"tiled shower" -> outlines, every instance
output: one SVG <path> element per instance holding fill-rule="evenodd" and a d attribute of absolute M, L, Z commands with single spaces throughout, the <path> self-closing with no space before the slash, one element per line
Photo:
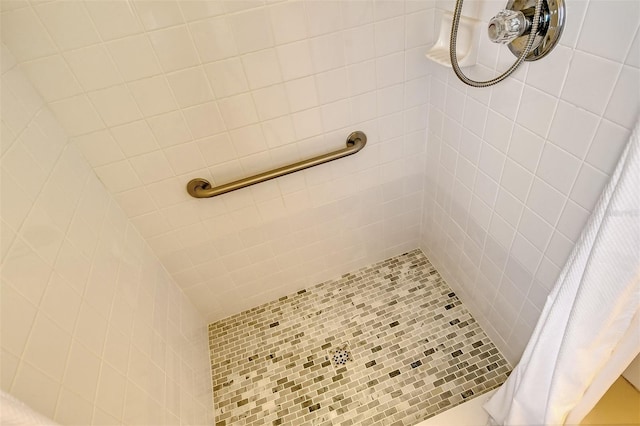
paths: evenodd
<path fill-rule="evenodd" d="M 412 425 L 503 384 L 510 370 L 509 364 L 421 251 L 417 249 L 412 251 L 343 275 L 340 279 L 331 280 L 211 324 L 209 329 L 216 425 L 310 424 L 325 425 Z"/>
<path fill-rule="evenodd" d="M 443 12 L 452 8 L 453 2 L 428 0 L 344 0 L 340 1 L 204 0 L 1 0 L 2 101 L 0 237 L 2 261 L 2 388 L 60 424 L 213 424 L 216 369 L 211 372 L 209 332 L 227 321 L 312 291 L 404 255 L 426 256 L 451 291 L 460 300 L 478 328 L 512 365 L 518 361 L 550 289 L 617 160 L 638 113 L 640 72 L 639 2 L 628 0 L 567 0 L 567 24 L 558 47 L 544 60 L 526 64 L 506 81 L 487 89 L 466 88 L 448 69 L 428 61 L 424 55 L 435 39 Z M 187 181 L 198 176 L 220 184 L 342 147 L 346 136 L 356 129 L 367 133 L 368 145 L 356 155 L 211 199 L 193 199 L 184 191 Z M 508 67 L 513 58 L 505 48 L 490 44 L 482 32 L 476 65 L 467 71 L 484 78 Z M 466 1 L 464 13 L 486 22 L 503 5 L 502 1 Z M 348 339 L 354 365 L 363 360 L 354 336 Z"/>

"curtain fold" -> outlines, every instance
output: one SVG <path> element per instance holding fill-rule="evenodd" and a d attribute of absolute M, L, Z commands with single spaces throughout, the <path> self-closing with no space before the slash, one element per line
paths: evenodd
<path fill-rule="evenodd" d="M 578 424 L 640 351 L 640 123 L 635 128 L 614 172 L 548 298 L 536 326 L 519 363 L 505 383 L 484 406 L 493 425 L 547 425 Z"/>
<path fill-rule="evenodd" d="M 27 405 L 13 396 L 5 392 L 0 390 L 0 424 L 4 426 L 32 426 L 36 425 L 43 426 L 57 426 L 58 424 L 37 412 L 32 409 Z"/>

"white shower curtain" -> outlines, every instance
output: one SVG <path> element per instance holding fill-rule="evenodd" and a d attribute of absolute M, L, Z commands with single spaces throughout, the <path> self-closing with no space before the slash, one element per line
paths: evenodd
<path fill-rule="evenodd" d="M 7 426 L 57 426 L 58 424 L 37 412 L 32 409 L 27 405 L 13 396 L 0 390 L 0 425 Z"/>
<path fill-rule="evenodd" d="M 637 124 L 612 176 L 547 300 L 537 324 L 520 361 L 506 382 L 484 406 L 494 425 L 577 425 L 640 351 L 640 124 Z"/>

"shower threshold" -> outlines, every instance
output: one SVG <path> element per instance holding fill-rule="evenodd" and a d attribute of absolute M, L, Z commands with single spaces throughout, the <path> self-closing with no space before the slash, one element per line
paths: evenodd
<path fill-rule="evenodd" d="M 418 249 L 386 260 L 211 324 L 209 330 L 216 425 L 379 425 L 406 426 L 413 425 L 497 387 L 506 380 L 511 367 L 423 253 Z"/>

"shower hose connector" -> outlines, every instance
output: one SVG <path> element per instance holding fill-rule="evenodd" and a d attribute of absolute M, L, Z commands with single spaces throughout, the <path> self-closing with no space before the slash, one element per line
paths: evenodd
<path fill-rule="evenodd" d="M 458 63 L 456 51 L 457 43 L 457 36 L 463 4 L 463 0 L 456 0 L 450 40 L 450 58 L 452 67 L 457 77 L 464 83 L 473 87 L 480 88 L 495 85 L 508 77 L 517 69 L 530 53 L 535 42 L 540 26 L 544 0 L 537 0 L 531 18 L 521 11 L 503 10 L 491 20 L 488 29 L 489 37 L 493 42 L 507 44 L 529 31 L 525 47 L 510 68 L 495 78 L 485 81 L 477 81 L 469 78 L 462 71 Z"/>

